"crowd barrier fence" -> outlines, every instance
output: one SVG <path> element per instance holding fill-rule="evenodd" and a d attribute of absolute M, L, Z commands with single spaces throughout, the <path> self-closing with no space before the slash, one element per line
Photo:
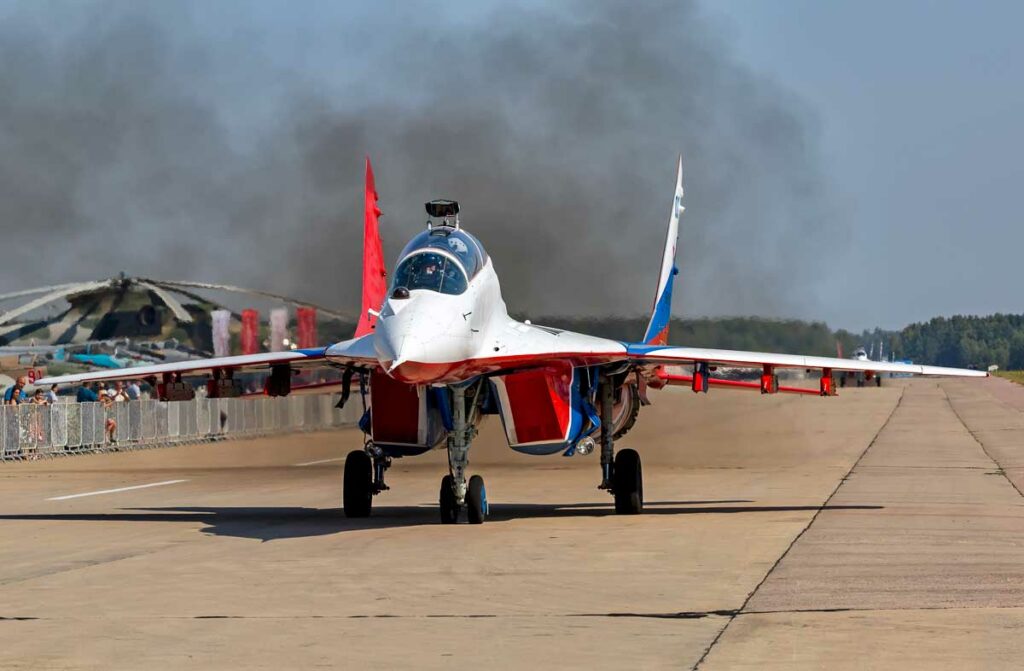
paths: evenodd
<path fill-rule="evenodd" d="M 137 449 L 279 433 L 322 430 L 356 424 L 362 411 L 359 403 L 350 403 L 342 410 L 335 407 L 339 396 L 324 394 L 252 399 L 230 398 L 198 398 L 192 401 L 168 402 L 153 400 L 118 402 L 105 409 L 100 403 L 61 402 L 51 405 L 24 404 L 16 406 L 0 406 L 0 461 L 23 460 L 75 454 Z"/>

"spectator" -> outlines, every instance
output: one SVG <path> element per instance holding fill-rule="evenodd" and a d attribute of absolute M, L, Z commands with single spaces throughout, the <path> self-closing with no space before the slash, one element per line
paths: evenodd
<path fill-rule="evenodd" d="M 120 381 L 115 381 L 113 391 L 109 394 L 114 402 L 125 402 L 129 400 L 129 397 L 124 387 L 124 383 Z"/>
<path fill-rule="evenodd" d="M 31 419 L 31 430 L 36 441 L 44 445 L 47 440 L 46 431 L 43 415 L 39 412 L 33 412 Z M 50 405 L 45 391 L 41 388 L 36 388 L 29 404 L 36 406 L 46 406 Z M 38 458 L 38 453 L 33 453 L 32 458 Z"/>
<path fill-rule="evenodd" d="M 48 397 L 46 392 L 41 388 L 36 388 L 33 396 L 30 402 L 34 405 L 44 405 L 42 406 L 50 405 L 50 401 Z"/>
<path fill-rule="evenodd" d="M 99 395 L 99 400 L 102 405 L 106 416 L 105 425 L 106 436 L 109 443 L 114 443 L 117 423 L 114 417 L 114 401 L 110 393 L 106 389 L 101 389 Z"/>
<path fill-rule="evenodd" d="M 54 404 L 58 402 L 58 392 L 57 394 L 58 385 L 54 384 L 46 394 L 46 397 L 49 404 Z"/>
<path fill-rule="evenodd" d="M 24 388 L 28 382 L 26 377 L 19 377 L 14 384 L 5 391 L 3 401 L 3 405 L 19 405 L 27 400 L 25 395 Z"/>
<path fill-rule="evenodd" d="M 82 384 L 77 393 L 76 397 L 76 401 L 80 403 L 85 402 L 96 402 L 99 400 L 96 392 L 91 388 L 92 383 L 87 381 Z"/>
<path fill-rule="evenodd" d="M 128 385 L 126 390 L 129 400 L 141 400 L 141 389 L 139 384 L 137 380 L 131 380 Z"/>

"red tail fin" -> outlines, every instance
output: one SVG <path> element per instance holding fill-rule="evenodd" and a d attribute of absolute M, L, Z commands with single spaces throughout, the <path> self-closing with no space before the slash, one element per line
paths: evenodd
<path fill-rule="evenodd" d="M 369 157 L 366 156 L 363 257 L 362 296 L 361 314 L 355 333 L 356 338 L 373 332 L 377 317 L 370 314 L 369 310 L 379 311 L 383 303 L 386 291 L 386 268 L 384 263 L 381 239 L 379 229 L 379 217 L 381 213 L 377 205 L 378 198 L 375 187 L 375 181 Z"/>

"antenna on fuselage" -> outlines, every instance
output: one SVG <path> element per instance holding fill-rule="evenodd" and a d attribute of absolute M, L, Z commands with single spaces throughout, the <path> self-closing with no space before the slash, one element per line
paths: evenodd
<path fill-rule="evenodd" d="M 427 223 L 428 229 L 432 231 L 435 226 L 449 228 L 457 230 L 460 228 L 458 216 L 459 212 L 459 205 L 457 201 L 452 200 L 438 199 L 426 203 L 425 208 L 430 219 Z M 442 221 L 436 223 L 432 220 L 439 219 Z"/>

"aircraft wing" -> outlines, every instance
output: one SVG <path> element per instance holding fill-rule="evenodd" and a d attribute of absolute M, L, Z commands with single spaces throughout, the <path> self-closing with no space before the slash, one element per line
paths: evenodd
<path fill-rule="evenodd" d="M 837 358 L 688 347 L 673 347 L 638 345 L 629 345 L 628 350 L 629 359 L 637 363 L 655 365 L 684 365 L 698 362 L 731 367 L 761 368 L 768 366 L 778 369 L 811 369 L 841 371 L 972 377 L 988 377 L 985 371 L 911 364 L 869 361 Z"/>
<path fill-rule="evenodd" d="M 165 373 L 180 373 L 184 375 L 193 375 L 211 372 L 215 369 L 230 369 L 236 371 L 266 370 L 275 365 L 287 364 L 294 368 L 322 366 L 326 363 L 326 347 L 317 348 L 203 359 L 197 359 L 142 366 L 49 377 L 34 381 L 36 386 L 48 386 L 54 384 L 78 384 L 87 381 L 143 379 L 152 376 L 160 376 Z"/>

